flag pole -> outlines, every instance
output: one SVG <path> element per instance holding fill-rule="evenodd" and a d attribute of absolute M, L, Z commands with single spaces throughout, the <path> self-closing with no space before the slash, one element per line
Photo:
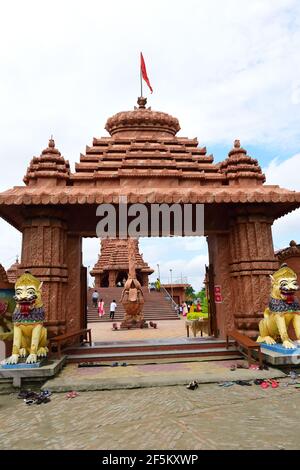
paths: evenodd
<path fill-rule="evenodd" d="M 143 97 L 143 93 L 142 82 L 142 72 L 141 63 L 141 59 L 140 61 L 140 81 L 141 93 L 141 97 Z"/>

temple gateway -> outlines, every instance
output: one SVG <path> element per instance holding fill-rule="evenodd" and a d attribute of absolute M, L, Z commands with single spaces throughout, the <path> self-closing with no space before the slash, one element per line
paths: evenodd
<path fill-rule="evenodd" d="M 270 288 L 269 275 L 278 268 L 278 261 L 274 254 L 271 228 L 274 221 L 300 206 L 300 193 L 264 183 L 265 178 L 257 161 L 249 156 L 237 139 L 224 162 L 216 164 L 203 146 L 199 146 L 197 139 L 178 136 L 180 128 L 178 120 L 171 115 L 146 108 L 146 98 L 139 98 L 138 105 L 132 111 L 120 112 L 108 119 L 105 127 L 111 136 L 94 139 L 71 173 L 69 163 L 56 148 L 53 138 L 39 156 L 31 160 L 24 179 L 25 185 L 16 186 L 0 194 L 0 216 L 22 233 L 22 250 L 19 271 L 28 270 L 43 281 L 43 296 L 49 334 L 57 334 L 75 331 L 86 326 L 86 270 L 82 265 L 82 237 L 96 237 L 97 216 L 96 211 L 99 204 L 108 203 L 118 206 L 119 198 L 126 196 L 128 204 L 141 203 L 149 207 L 153 204 L 204 204 L 205 228 L 209 253 L 209 275 L 210 297 L 213 303 L 214 286 L 218 286 L 222 301 L 215 304 L 213 323 L 213 335 L 224 337 L 226 329 L 233 327 L 250 336 L 257 336 L 258 324 L 268 300 Z M 126 242 L 103 240 L 101 257 L 92 272 L 98 285 L 117 283 L 127 269 L 118 257 L 109 260 L 111 244 L 117 244 L 121 252 L 126 249 Z M 151 270 L 139 256 L 137 271 L 144 285 Z"/>

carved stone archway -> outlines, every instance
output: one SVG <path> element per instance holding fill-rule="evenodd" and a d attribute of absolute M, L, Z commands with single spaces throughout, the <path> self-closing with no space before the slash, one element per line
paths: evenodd
<path fill-rule="evenodd" d="M 273 221 L 300 206 L 300 193 L 264 184 L 265 178 L 256 160 L 251 158 L 237 139 L 223 163 L 215 164 L 212 155 L 208 155 L 205 147 L 199 146 L 197 139 L 176 136 L 180 128 L 178 120 L 170 115 L 146 108 L 146 98 L 139 98 L 138 105 L 134 110 L 118 113 L 107 120 L 106 129 L 111 136 L 100 138 L 94 138 L 92 146 L 88 146 L 72 174 L 69 164 L 55 147 L 53 139 L 39 157 L 33 157 L 24 179 L 25 186 L 17 186 L 0 194 L 0 216 L 23 233 L 20 271 L 28 269 L 43 281 L 43 293 L 50 332 L 54 334 L 76 330 L 82 326 L 84 313 L 81 300 L 82 284 L 82 237 L 95 237 L 97 221 L 96 210 L 100 203 L 109 203 L 117 206 L 120 197 L 126 197 L 128 204 L 142 203 L 149 207 L 153 204 L 203 204 L 205 208 L 205 232 L 208 242 L 210 261 L 214 267 L 214 285 L 221 289 L 221 302 L 216 304 L 216 319 L 218 332 L 223 337 L 227 327 L 234 325 L 242 332 L 254 337 L 269 294 L 269 275 L 279 266 L 274 254 L 271 228 Z"/>

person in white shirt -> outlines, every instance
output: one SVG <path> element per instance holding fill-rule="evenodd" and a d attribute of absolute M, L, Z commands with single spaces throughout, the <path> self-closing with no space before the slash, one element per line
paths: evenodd
<path fill-rule="evenodd" d="M 116 300 L 113 300 L 110 305 L 110 317 L 113 321 L 114 317 L 114 316 L 117 305 L 115 301 Z"/>
<path fill-rule="evenodd" d="M 97 307 L 99 298 L 99 294 L 97 290 L 94 290 L 93 294 L 92 295 L 92 299 L 93 305 L 96 309 Z"/>

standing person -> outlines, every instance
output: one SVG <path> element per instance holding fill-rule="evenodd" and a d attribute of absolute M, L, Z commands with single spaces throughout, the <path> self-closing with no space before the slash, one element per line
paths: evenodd
<path fill-rule="evenodd" d="M 114 317 L 114 316 L 117 305 L 115 301 L 116 300 L 113 300 L 110 305 L 110 317 L 113 321 Z"/>
<path fill-rule="evenodd" d="M 97 290 L 94 290 L 93 294 L 92 295 L 92 299 L 93 305 L 96 309 L 97 307 L 99 298 L 99 294 Z"/>
<path fill-rule="evenodd" d="M 201 310 L 202 310 L 200 301 L 198 299 L 197 306 L 197 312 L 201 312 Z"/>
<path fill-rule="evenodd" d="M 104 308 L 104 304 L 103 299 L 100 299 L 99 303 L 98 301 L 98 312 L 100 319 L 105 313 Z"/>
<path fill-rule="evenodd" d="M 183 312 L 182 314 L 184 318 L 186 316 L 188 312 L 188 308 L 186 302 L 184 302 L 183 305 Z"/>

